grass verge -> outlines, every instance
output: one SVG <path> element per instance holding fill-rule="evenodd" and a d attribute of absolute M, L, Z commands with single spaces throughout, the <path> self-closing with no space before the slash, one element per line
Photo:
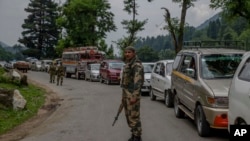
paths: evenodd
<path fill-rule="evenodd" d="M 45 101 L 45 92 L 47 92 L 43 89 L 31 84 L 28 85 L 30 86 L 20 87 L 11 83 L 1 83 L 0 81 L 0 88 L 13 89 L 18 89 L 23 96 L 26 100 L 27 101 L 26 108 L 22 110 L 14 110 L 11 108 L 0 108 L 0 134 L 3 134 L 18 125 L 19 125 L 35 115 L 44 103 Z"/>

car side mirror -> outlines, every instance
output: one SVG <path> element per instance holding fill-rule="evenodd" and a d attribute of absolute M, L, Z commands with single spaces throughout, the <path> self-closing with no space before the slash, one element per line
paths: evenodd
<path fill-rule="evenodd" d="M 187 68 L 186 71 L 187 76 L 194 78 L 195 76 L 195 70 L 191 68 Z"/>

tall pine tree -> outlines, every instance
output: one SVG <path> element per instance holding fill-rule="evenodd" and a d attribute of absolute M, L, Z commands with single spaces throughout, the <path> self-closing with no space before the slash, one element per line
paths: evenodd
<path fill-rule="evenodd" d="M 57 43 L 59 35 L 59 29 L 57 28 L 56 21 L 59 15 L 58 8 L 58 4 L 56 3 L 52 0 L 30 0 L 28 7 L 24 9 L 25 11 L 29 13 L 28 17 L 24 20 L 24 22 L 21 27 L 25 30 L 21 33 L 23 37 L 18 40 L 20 43 L 32 50 L 37 50 L 35 51 L 40 53 L 36 54 L 27 54 L 27 55 L 39 58 L 41 57 L 46 58 L 51 58 L 55 56 L 56 55 L 54 50 L 55 46 Z"/>

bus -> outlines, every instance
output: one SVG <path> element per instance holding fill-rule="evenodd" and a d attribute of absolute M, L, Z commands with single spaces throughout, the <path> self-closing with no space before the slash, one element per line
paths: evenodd
<path fill-rule="evenodd" d="M 105 53 L 101 51 L 99 51 L 97 47 L 91 46 L 88 46 L 84 47 L 75 47 L 65 48 L 62 54 L 62 64 L 64 68 L 65 74 L 66 77 L 69 78 L 74 74 L 77 79 L 81 79 L 81 78 L 85 79 L 85 74 L 84 72 L 86 68 L 87 64 L 92 63 L 100 63 L 105 57 Z"/>

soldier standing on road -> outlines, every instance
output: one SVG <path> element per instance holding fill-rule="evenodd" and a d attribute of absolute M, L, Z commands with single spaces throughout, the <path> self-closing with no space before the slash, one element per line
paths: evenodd
<path fill-rule="evenodd" d="M 124 54 L 125 60 L 125 64 L 122 76 L 122 80 L 121 84 L 122 88 L 122 102 L 123 104 L 128 125 L 131 129 L 132 135 L 130 139 L 127 141 L 141 141 L 141 134 L 142 130 L 140 116 L 140 104 L 141 88 L 143 84 L 144 80 L 144 74 L 143 67 L 140 60 L 137 58 L 135 50 L 133 47 L 130 46 L 125 48 Z"/>
<path fill-rule="evenodd" d="M 49 68 L 49 72 L 48 70 L 50 77 L 50 83 L 55 83 L 55 79 L 56 69 L 56 65 L 55 67 L 54 63 L 51 63 L 50 67 Z"/>
<path fill-rule="evenodd" d="M 60 65 L 58 67 L 56 73 L 57 71 L 57 85 L 59 85 L 59 81 L 61 86 L 63 82 L 64 73 L 64 69 L 62 65 L 62 62 L 60 62 Z"/>

